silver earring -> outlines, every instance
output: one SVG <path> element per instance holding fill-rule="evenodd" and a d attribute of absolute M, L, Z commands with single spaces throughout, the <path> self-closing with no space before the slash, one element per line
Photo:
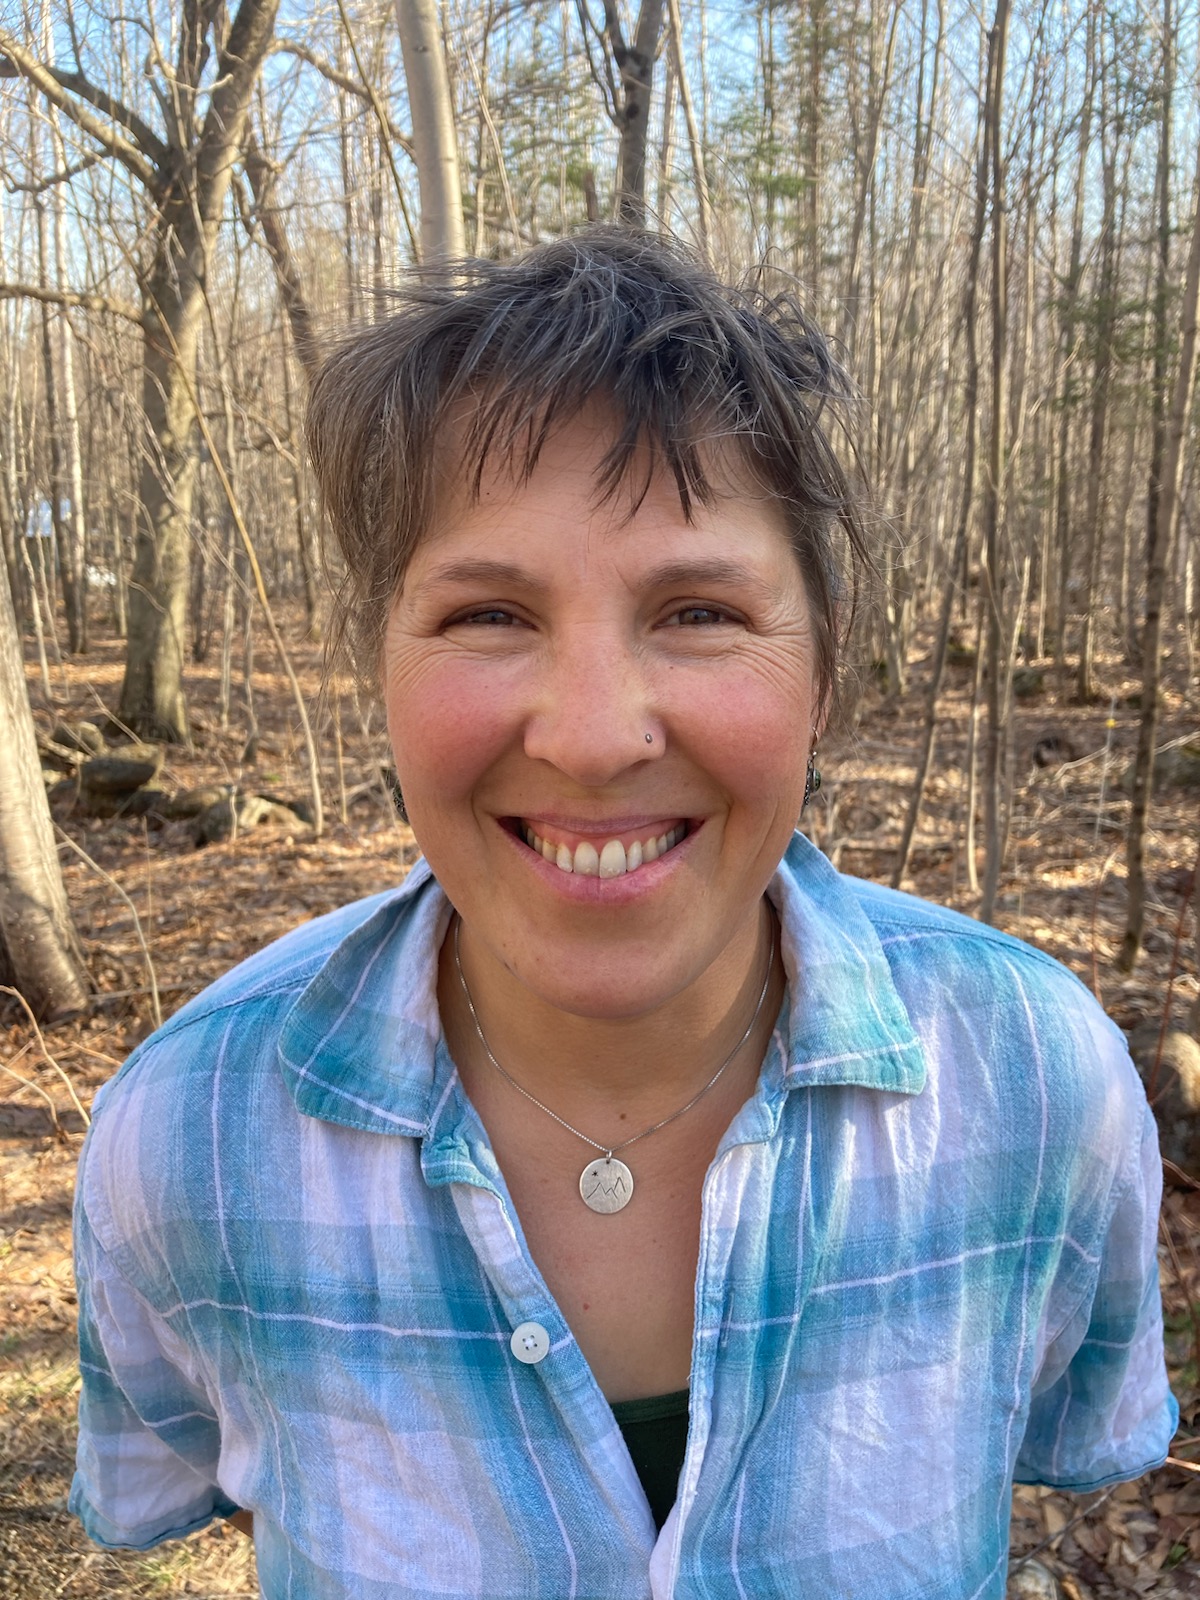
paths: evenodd
<path fill-rule="evenodd" d="M 802 806 L 802 810 L 808 805 L 813 796 L 820 790 L 822 781 L 820 771 L 815 765 L 815 750 L 810 752 L 807 763 L 805 785 Z"/>

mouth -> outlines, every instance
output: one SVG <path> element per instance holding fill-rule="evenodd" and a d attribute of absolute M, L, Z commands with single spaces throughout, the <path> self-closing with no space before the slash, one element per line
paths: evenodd
<path fill-rule="evenodd" d="M 551 828 L 545 823 L 535 824 L 519 817 L 508 820 L 509 829 L 534 852 L 566 874 L 607 879 L 629 875 L 658 860 L 675 848 L 689 835 L 693 826 L 687 819 L 665 819 L 609 833 L 592 832 L 587 835 Z"/>

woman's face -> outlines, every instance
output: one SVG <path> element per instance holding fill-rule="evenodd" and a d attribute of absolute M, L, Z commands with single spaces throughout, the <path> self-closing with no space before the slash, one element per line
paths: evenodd
<path fill-rule="evenodd" d="M 609 440 L 604 416 L 587 413 L 552 436 L 528 484 L 499 471 L 485 475 L 478 503 L 450 491 L 435 526 L 416 550 L 391 613 L 384 644 L 384 686 L 390 734 L 406 806 L 419 844 L 461 918 L 476 972 L 495 961 L 543 1002 L 583 1017 L 643 1016 L 731 961 L 753 960 L 761 898 L 799 816 L 817 712 L 810 616 L 803 582 L 776 505 L 755 493 L 734 491 L 685 521 L 673 480 L 657 474 L 633 516 L 628 494 L 598 506 L 595 471 Z"/>

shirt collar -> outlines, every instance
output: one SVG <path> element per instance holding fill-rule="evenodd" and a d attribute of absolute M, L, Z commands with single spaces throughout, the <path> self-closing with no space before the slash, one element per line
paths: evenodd
<path fill-rule="evenodd" d="M 876 930 L 862 906 L 851 879 L 844 878 L 802 834 L 796 832 L 768 891 L 779 915 L 782 932 L 782 953 L 788 980 L 784 1085 L 789 1088 L 805 1085 L 854 1085 L 907 1094 L 921 1093 L 926 1079 L 925 1058 L 908 1012 L 898 992 Z"/>
<path fill-rule="evenodd" d="M 438 956 L 452 910 L 425 862 L 420 860 L 394 895 L 385 900 L 334 950 L 291 1008 L 280 1033 L 279 1056 L 283 1074 L 300 1112 L 324 1121 L 375 1132 L 424 1137 L 453 1087 L 449 1057 L 437 1048 L 441 1034 L 437 1003 Z M 851 886 L 802 835 L 796 833 L 768 891 L 782 926 L 782 953 L 789 980 L 782 1087 L 845 1084 L 915 1095 L 925 1086 L 925 1060 L 874 929 Z"/>

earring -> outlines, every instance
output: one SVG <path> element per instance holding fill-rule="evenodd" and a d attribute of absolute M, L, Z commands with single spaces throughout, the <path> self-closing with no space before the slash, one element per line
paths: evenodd
<path fill-rule="evenodd" d="M 806 770 L 805 786 L 802 804 L 802 810 L 808 805 L 812 797 L 820 790 L 822 781 L 820 771 L 815 765 L 815 748 L 809 755 Z"/>

